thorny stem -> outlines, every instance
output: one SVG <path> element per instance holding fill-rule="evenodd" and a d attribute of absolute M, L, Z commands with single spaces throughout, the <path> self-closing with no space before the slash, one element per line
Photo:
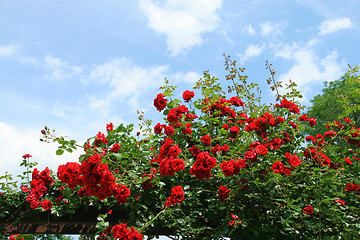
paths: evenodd
<path fill-rule="evenodd" d="M 275 90 L 276 88 L 277 96 L 277 100 L 281 99 L 280 98 L 280 95 L 278 91 L 278 90 L 274 76 L 275 75 L 275 71 L 273 69 L 272 71 L 271 65 L 268 61 L 267 59 L 266 64 L 266 66 L 269 70 L 271 74 L 271 78 L 274 84 Z"/>

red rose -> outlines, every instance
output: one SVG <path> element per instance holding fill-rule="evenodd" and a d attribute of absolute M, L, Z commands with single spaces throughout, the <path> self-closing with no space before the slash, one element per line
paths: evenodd
<path fill-rule="evenodd" d="M 340 199 L 336 199 L 334 200 L 336 203 L 340 203 L 341 205 L 345 205 L 345 201 Z"/>
<path fill-rule="evenodd" d="M 344 118 L 344 121 L 347 123 L 351 123 L 352 121 L 348 118 Z"/>
<path fill-rule="evenodd" d="M 291 154 L 287 152 L 286 154 L 285 152 L 285 157 L 289 160 L 289 164 L 293 166 L 293 167 L 300 166 L 302 163 L 300 159 L 294 154 L 295 155 L 291 155 Z"/>
<path fill-rule="evenodd" d="M 32 157 L 30 154 L 27 154 L 23 155 L 23 157 L 24 159 Z"/>
<path fill-rule="evenodd" d="M 203 145 L 210 145 L 211 139 L 212 139 L 209 135 L 205 135 L 200 137 L 201 141 L 205 144 Z"/>
<path fill-rule="evenodd" d="M 110 150 L 112 152 L 116 153 L 120 150 L 121 146 L 117 143 L 116 142 Z"/>
<path fill-rule="evenodd" d="M 127 202 L 127 198 L 131 195 L 130 190 L 126 185 L 117 185 L 118 195 L 117 193 L 116 199 L 118 202 L 123 204 Z"/>
<path fill-rule="evenodd" d="M 237 97 L 231 97 L 229 101 L 231 103 L 233 104 L 231 105 L 238 106 L 242 106 L 245 104 Z"/>
<path fill-rule="evenodd" d="M 266 146 L 259 144 L 261 145 L 257 145 L 255 148 L 256 152 L 261 155 L 266 155 L 268 152 L 268 150 Z"/>
<path fill-rule="evenodd" d="M 230 129 L 230 133 L 235 136 L 239 133 L 240 128 L 237 126 L 232 126 Z"/>
<path fill-rule="evenodd" d="M 274 163 L 273 164 L 271 168 L 275 173 L 278 173 L 283 174 L 284 172 L 284 164 L 282 162 L 278 161 L 277 161 Z"/>
<path fill-rule="evenodd" d="M 305 214 L 312 215 L 314 213 L 313 208 L 313 207 L 309 205 L 303 209 L 303 211 Z"/>
<path fill-rule="evenodd" d="M 154 128 L 154 132 L 157 134 L 161 134 L 162 133 L 163 125 L 159 123 L 157 123 L 157 124 Z"/>
<path fill-rule="evenodd" d="M 351 159 L 347 158 L 344 158 L 345 162 L 350 165 L 352 164 L 352 163 Z"/>
<path fill-rule="evenodd" d="M 193 146 L 189 148 L 189 152 L 195 157 L 201 152 L 198 147 L 194 146 Z"/>
<path fill-rule="evenodd" d="M 348 184 L 345 188 L 345 190 L 350 192 L 355 191 L 359 191 L 359 185 L 358 185 L 352 183 Z"/>
<path fill-rule="evenodd" d="M 100 132 L 98 132 L 97 136 L 96 134 L 95 144 L 99 144 L 101 141 L 104 145 L 105 144 L 109 142 L 106 138 L 104 134 Z"/>
<path fill-rule="evenodd" d="M 39 201 L 35 200 L 34 200 L 30 202 L 30 206 L 32 209 L 36 209 L 39 205 Z"/>
<path fill-rule="evenodd" d="M 168 136 L 169 136 L 173 135 L 175 130 L 174 129 L 173 127 L 169 126 L 165 126 L 165 128 L 164 133 Z"/>
<path fill-rule="evenodd" d="M 106 124 L 106 129 L 109 133 L 109 131 L 113 131 L 113 127 L 114 127 L 113 123 L 110 122 L 109 124 Z"/>
<path fill-rule="evenodd" d="M 229 201 L 228 197 L 230 192 L 232 191 L 230 190 L 225 186 L 220 186 L 218 192 L 218 196 L 220 201 L 223 202 L 227 202 Z"/>
<path fill-rule="evenodd" d="M 154 105 L 157 109 L 159 112 L 163 110 L 166 107 L 167 101 L 164 97 L 166 97 L 161 93 L 159 94 L 158 94 L 156 98 L 154 100 Z"/>
<path fill-rule="evenodd" d="M 187 102 L 191 100 L 195 95 L 196 94 L 192 91 L 185 90 L 187 91 L 184 91 L 182 96 L 183 96 L 184 101 Z"/>
<path fill-rule="evenodd" d="M 146 190 L 152 187 L 153 183 L 152 182 L 152 175 L 148 174 L 145 174 L 141 177 L 144 178 L 146 177 L 150 178 L 148 179 L 143 182 L 142 183 L 142 188 Z"/>
<path fill-rule="evenodd" d="M 41 207 L 46 210 L 50 210 L 52 206 L 52 202 L 48 200 L 47 201 L 46 199 L 41 202 Z"/>
<path fill-rule="evenodd" d="M 195 175 L 197 179 L 201 180 L 205 178 L 207 179 L 211 177 L 211 175 L 210 171 L 216 166 L 217 162 L 216 163 L 216 158 L 209 156 L 211 155 L 207 152 L 202 152 L 197 155 L 197 159 L 193 165 L 190 170 L 190 174 L 193 175 Z"/>

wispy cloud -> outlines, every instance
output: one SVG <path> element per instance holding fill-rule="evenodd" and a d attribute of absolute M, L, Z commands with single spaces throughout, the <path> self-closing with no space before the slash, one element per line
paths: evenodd
<path fill-rule="evenodd" d="M 284 29 L 287 25 L 287 23 L 283 21 L 281 22 L 272 22 L 268 21 L 260 24 L 260 27 L 261 35 L 266 37 L 271 36 L 275 36 L 281 34 L 283 34 L 282 33 Z"/>
<path fill-rule="evenodd" d="M 46 71 L 45 77 L 52 80 L 60 80 L 71 79 L 78 75 L 82 73 L 82 68 L 78 66 L 68 64 L 68 63 L 58 58 L 50 56 L 46 56 L 44 60 L 44 64 Z"/>
<path fill-rule="evenodd" d="M 15 55 L 19 52 L 22 47 L 22 45 L 17 43 L 13 43 L 5 45 L 0 45 L 0 57 L 10 57 Z"/>
<path fill-rule="evenodd" d="M 106 106 L 110 107 L 111 102 L 116 101 L 121 102 L 125 102 L 135 108 L 139 108 L 138 98 L 146 92 L 159 87 L 163 83 L 168 66 L 163 65 L 155 66 L 151 66 L 146 68 L 138 66 L 126 58 L 117 58 L 103 64 L 95 65 L 89 76 L 88 82 L 91 82 L 95 84 L 104 84 L 109 91 L 105 96 L 93 96 L 89 97 L 91 109 L 100 108 Z"/>
<path fill-rule="evenodd" d="M 344 61 L 340 60 L 336 51 L 329 52 L 325 57 L 318 56 L 315 51 L 315 47 L 318 41 L 313 39 L 304 44 L 296 42 L 290 45 L 288 44 L 280 43 L 276 46 L 272 46 L 275 53 L 275 57 L 280 57 L 286 59 L 294 64 L 288 69 L 288 71 L 278 76 L 279 81 L 286 83 L 290 79 L 298 85 L 298 89 L 302 91 L 304 98 L 301 100 L 308 103 L 310 98 L 314 97 L 313 89 L 315 85 L 320 85 L 325 81 L 332 81 L 337 79 L 343 74 L 346 65 Z"/>
<path fill-rule="evenodd" d="M 165 1 L 164 6 L 160 6 L 152 0 L 140 0 L 140 7 L 148 18 L 150 27 L 157 33 L 165 35 L 168 49 L 173 57 L 183 52 L 183 50 L 188 49 L 196 45 L 201 45 L 203 42 L 203 33 L 215 30 L 219 21 L 219 17 L 217 11 L 222 5 L 222 0 L 200 0 L 196 1 L 192 0 L 171 0 Z"/>
<path fill-rule="evenodd" d="M 345 17 L 341 18 L 331 20 L 327 20 L 322 22 L 319 28 L 319 35 L 324 35 L 339 31 L 340 30 L 350 28 L 352 27 L 352 22 L 349 18 Z"/>
<path fill-rule="evenodd" d="M 256 32 L 253 27 L 252 24 L 250 24 L 248 25 L 243 27 L 243 31 L 250 35 L 256 35 Z"/>
<path fill-rule="evenodd" d="M 239 55 L 241 65 L 242 64 L 243 64 L 248 60 L 253 57 L 257 57 L 261 55 L 266 46 L 263 43 L 262 45 L 256 44 L 252 44 L 248 46 L 244 53 Z"/>

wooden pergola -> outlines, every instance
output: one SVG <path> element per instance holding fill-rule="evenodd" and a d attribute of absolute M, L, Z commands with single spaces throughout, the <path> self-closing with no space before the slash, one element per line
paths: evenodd
<path fill-rule="evenodd" d="M 94 208 L 87 211 L 78 211 L 70 217 L 66 216 L 62 217 L 57 217 L 47 212 L 39 213 L 33 218 L 24 218 L 17 224 L 15 216 L 10 216 L 5 219 L 0 219 L 0 232 L 11 234 L 67 234 L 78 235 L 82 234 L 87 235 L 92 235 L 96 233 L 97 216 L 102 213 L 97 210 Z M 114 210 L 105 220 L 109 222 L 110 226 L 118 224 L 120 219 L 127 219 L 126 213 Z M 172 235 L 171 229 L 164 227 L 157 227 L 142 234 L 146 235 Z"/>

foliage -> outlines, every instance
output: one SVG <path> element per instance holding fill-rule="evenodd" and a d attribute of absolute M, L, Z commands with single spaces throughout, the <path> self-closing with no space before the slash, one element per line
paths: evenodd
<path fill-rule="evenodd" d="M 28 192 L 17 192 L 8 187 L 0 197 L 1 218 L 8 218 L 14 206 L 25 209 L 27 214 L 47 212 L 57 216 L 70 216 L 81 209 L 85 211 L 92 206 L 102 211 L 98 218 L 99 239 L 111 238 L 122 239 L 142 239 L 142 234 L 147 234 L 150 238 L 155 237 L 160 229 L 169 235 L 184 239 L 220 239 L 224 237 L 235 239 L 285 239 L 355 239 L 360 237 L 359 202 L 359 130 L 353 127 L 354 123 L 348 120 L 330 124 L 325 133 L 314 136 L 306 136 L 305 131 L 314 127 L 316 119 L 299 113 L 302 109 L 296 101 L 301 96 L 294 82 L 285 87 L 290 91 L 282 96 L 277 94 L 278 103 L 267 105 L 262 103 L 258 85 L 247 82 L 247 77 L 242 75 L 244 69 L 236 67 L 236 62 L 225 56 L 225 66 L 229 73 L 225 78 L 232 84 L 226 93 L 218 79 L 206 72 L 193 88 L 201 92 L 199 97 L 193 91 L 184 91 L 182 100 L 174 98 L 175 86 L 171 86 L 168 79 L 154 100 L 154 106 L 164 115 L 164 122 L 153 125 L 151 120 L 145 120 L 144 113 L 139 112 L 141 132 L 134 133 L 134 126 L 107 124 L 105 133 L 100 132 L 84 144 L 84 154 L 80 156 L 79 162 L 59 166 L 56 176 L 46 170 L 33 170 Z M 58 136 L 47 128 L 42 131 L 44 141 L 60 143 L 58 154 L 80 147 L 73 141 Z M 267 62 L 271 77 L 268 82 L 276 93 L 282 84 L 275 82 L 275 72 Z M 336 152 L 337 139 L 342 139 L 352 146 L 351 150 Z M 123 213 L 117 215 L 117 225 L 110 225 L 109 219 L 115 211 Z"/>
<path fill-rule="evenodd" d="M 358 67 L 351 68 L 349 65 L 349 71 L 342 77 L 338 80 L 331 82 L 325 82 L 325 86 L 321 95 L 316 95 L 312 101 L 311 99 L 312 105 L 308 110 L 307 115 L 311 116 L 317 119 L 317 123 L 316 127 L 309 129 L 309 134 L 315 136 L 316 134 L 320 134 L 328 130 L 324 127 L 331 122 L 348 117 L 354 121 L 356 127 L 360 127 L 360 77 L 356 75 L 358 71 Z"/>

